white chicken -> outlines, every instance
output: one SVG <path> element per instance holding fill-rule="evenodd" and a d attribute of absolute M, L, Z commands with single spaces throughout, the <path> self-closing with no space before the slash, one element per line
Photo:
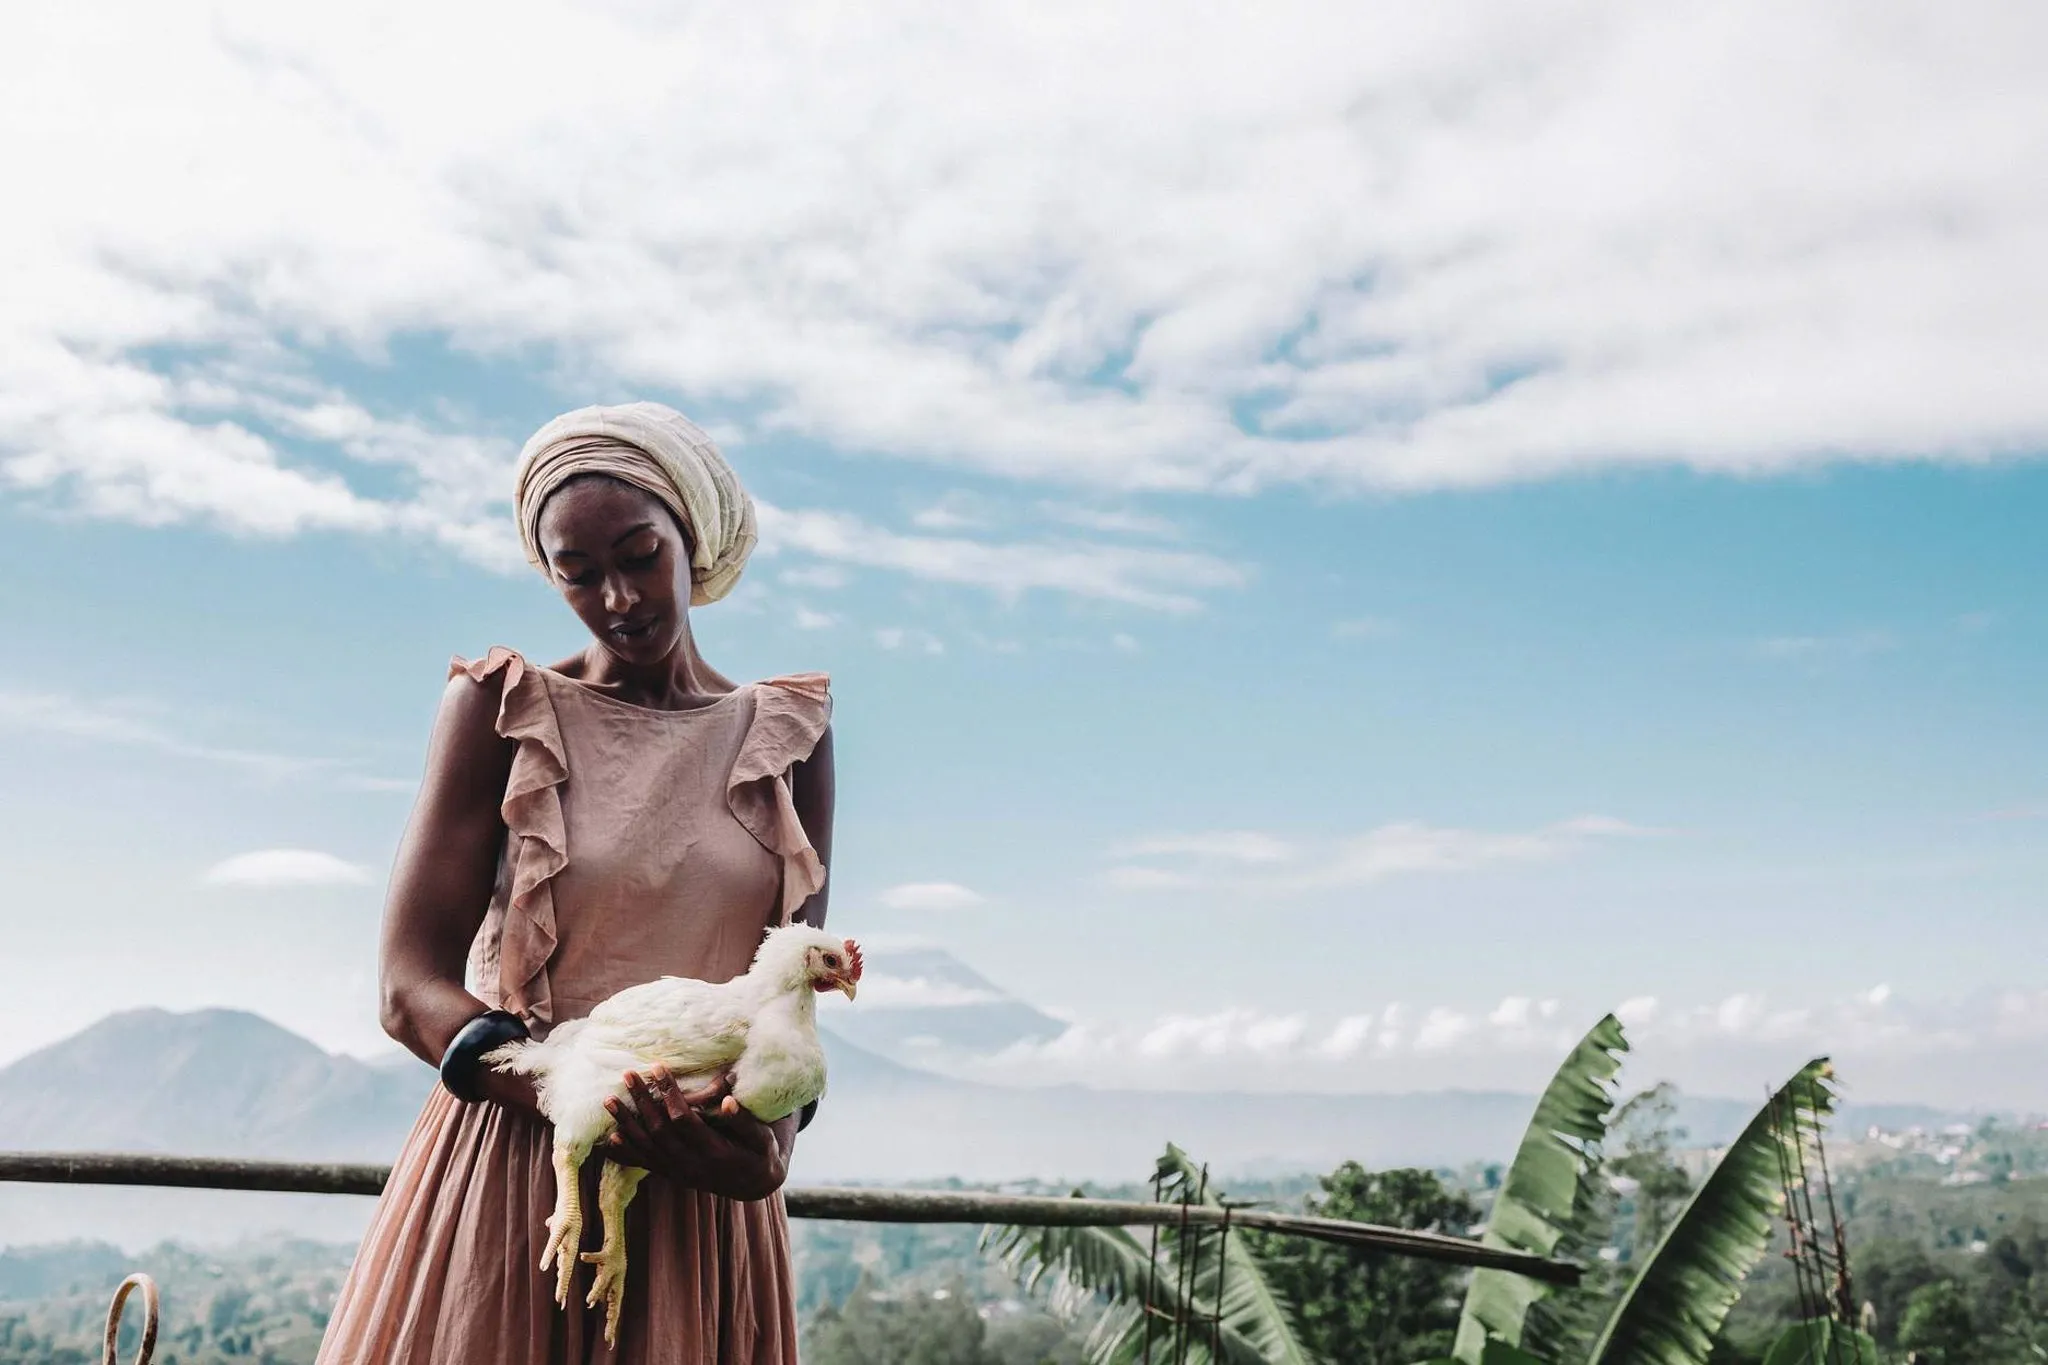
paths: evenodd
<path fill-rule="evenodd" d="M 769 930 L 747 973 L 723 984 L 670 976 L 617 992 L 583 1018 L 558 1024 L 543 1040 L 511 1042 L 484 1055 L 496 1070 L 533 1076 L 540 1110 L 552 1123 L 556 1202 L 539 1268 L 557 1267 L 556 1303 L 566 1305 L 584 1225 L 578 1173 L 591 1150 L 616 1128 L 605 1102 L 616 1097 L 630 1104 L 623 1074 L 665 1065 L 684 1090 L 704 1088 L 729 1075 L 733 1100 L 763 1122 L 774 1122 L 822 1096 L 827 1070 L 815 1023 L 815 995 L 837 988 L 853 999 L 863 962 L 857 943 L 799 923 Z M 624 1215 L 646 1170 L 608 1161 L 601 1171 L 598 1202 L 604 1232 L 600 1251 L 582 1256 L 597 1267 L 586 1305 L 606 1302 L 606 1341 L 614 1344 L 625 1287 Z"/>

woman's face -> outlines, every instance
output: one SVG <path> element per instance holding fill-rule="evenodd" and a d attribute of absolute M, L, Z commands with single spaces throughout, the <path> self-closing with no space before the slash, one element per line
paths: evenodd
<path fill-rule="evenodd" d="M 539 541 L 557 589 L 602 646 L 625 663 L 654 664 L 666 658 L 683 637 L 692 582 L 689 541 L 667 507 L 647 491 L 616 479 L 597 475 L 573 478 L 548 497 L 538 523 Z"/>

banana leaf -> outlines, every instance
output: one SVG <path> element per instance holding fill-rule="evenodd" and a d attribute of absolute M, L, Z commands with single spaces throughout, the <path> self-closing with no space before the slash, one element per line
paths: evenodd
<path fill-rule="evenodd" d="M 1153 1359 L 1184 1359 L 1194 1365 L 1316 1365 L 1298 1338 L 1288 1303 L 1273 1291 L 1242 1237 L 1224 1238 L 1218 1229 L 1180 1231 L 1171 1225 L 1159 1228 L 1156 1266 L 1145 1242 L 1123 1228 L 999 1226 L 988 1229 L 981 1240 L 1030 1291 L 1052 1276 L 1056 1306 L 1070 1309 L 1079 1298 L 1101 1295 L 1111 1304 L 1083 1346 L 1090 1365 L 1130 1365 L 1143 1359 L 1149 1332 Z M 1184 1189 L 1189 1202 L 1221 1206 L 1185 1153 L 1170 1145 L 1158 1166 L 1163 1200 L 1178 1202 Z"/>
<path fill-rule="evenodd" d="M 1262 1354 L 1256 1358 L 1271 1365 L 1308 1365 L 1312 1358 L 1299 1338 L 1292 1304 L 1270 1284 L 1244 1236 L 1223 1236 L 1220 1230 L 1191 1231 L 1185 1238 L 1168 1229 L 1177 1257 L 1189 1263 L 1189 1297 L 1193 1307 L 1213 1314 L 1220 1299 L 1222 1323 Z M 1169 1143 L 1155 1171 L 1163 1199 L 1222 1207 L 1222 1201 L 1193 1161 L 1178 1147 Z"/>
<path fill-rule="evenodd" d="M 1804 1066 L 1748 1124 L 1670 1227 L 1610 1315 L 1589 1356 L 1587 1365 L 1706 1365 L 1714 1339 L 1741 1290 L 1742 1280 L 1765 1253 L 1783 1198 L 1782 1180 L 1786 1161 L 1796 1169 L 1802 1155 L 1795 1133 L 1780 1131 L 1774 1113 L 1787 1123 L 1796 1115 L 1800 1131 L 1812 1131 L 1832 1111 L 1835 1097 L 1830 1065 L 1823 1057 Z"/>
<path fill-rule="evenodd" d="M 1494 1202 L 1483 1243 L 1548 1257 L 1581 1230 L 1585 1216 L 1597 1196 L 1597 1150 L 1617 1103 L 1614 1082 L 1628 1045 L 1620 1021 L 1608 1014 L 1578 1043 L 1545 1089 Z M 1507 1358 L 1488 1344 L 1536 1356 L 1553 1355 L 1555 1345 L 1529 1311 L 1551 1288 L 1527 1277 L 1496 1270 L 1475 1270 L 1465 1297 L 1452 1357 L 1460 1365 L 1493 1365 Z"/>

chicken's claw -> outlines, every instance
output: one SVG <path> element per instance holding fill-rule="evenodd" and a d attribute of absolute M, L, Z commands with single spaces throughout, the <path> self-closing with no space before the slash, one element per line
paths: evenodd
<path fill-rule="evenodd" d="M 582 1254 L 580 1259 L 596 1267 L 591 1288 L 586 1298 L 586 1307 L 594 1307 L 602 1300 L 606 1306 L 605 1339 L 608 1346 L 614 1346 L 626 1287 L 626 1257 L 622 1241 L 608 1241 L 598 1252 Z"/>
<path fill-rule="evenodd" d="M 582 1222 L 564 1211 L 550 1216 L 546 1221 L 548 1233 L 539 1264 L 543 1273 L 552 1266 L 557 1270 L 555 1296 L 558 1307 L 566 1305 L 577 1262 L 577 1247 L 581 1244 Z"/>

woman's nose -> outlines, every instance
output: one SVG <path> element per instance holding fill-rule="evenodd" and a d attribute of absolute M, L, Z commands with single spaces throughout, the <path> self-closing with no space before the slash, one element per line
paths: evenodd
<path fill-rule="evenodd" d="M 607 611 L 622 615 L 631 609 L 639 601 L 639 596 L 622 576 L 608 576 L 605 585 L 605 604 Z"/>

